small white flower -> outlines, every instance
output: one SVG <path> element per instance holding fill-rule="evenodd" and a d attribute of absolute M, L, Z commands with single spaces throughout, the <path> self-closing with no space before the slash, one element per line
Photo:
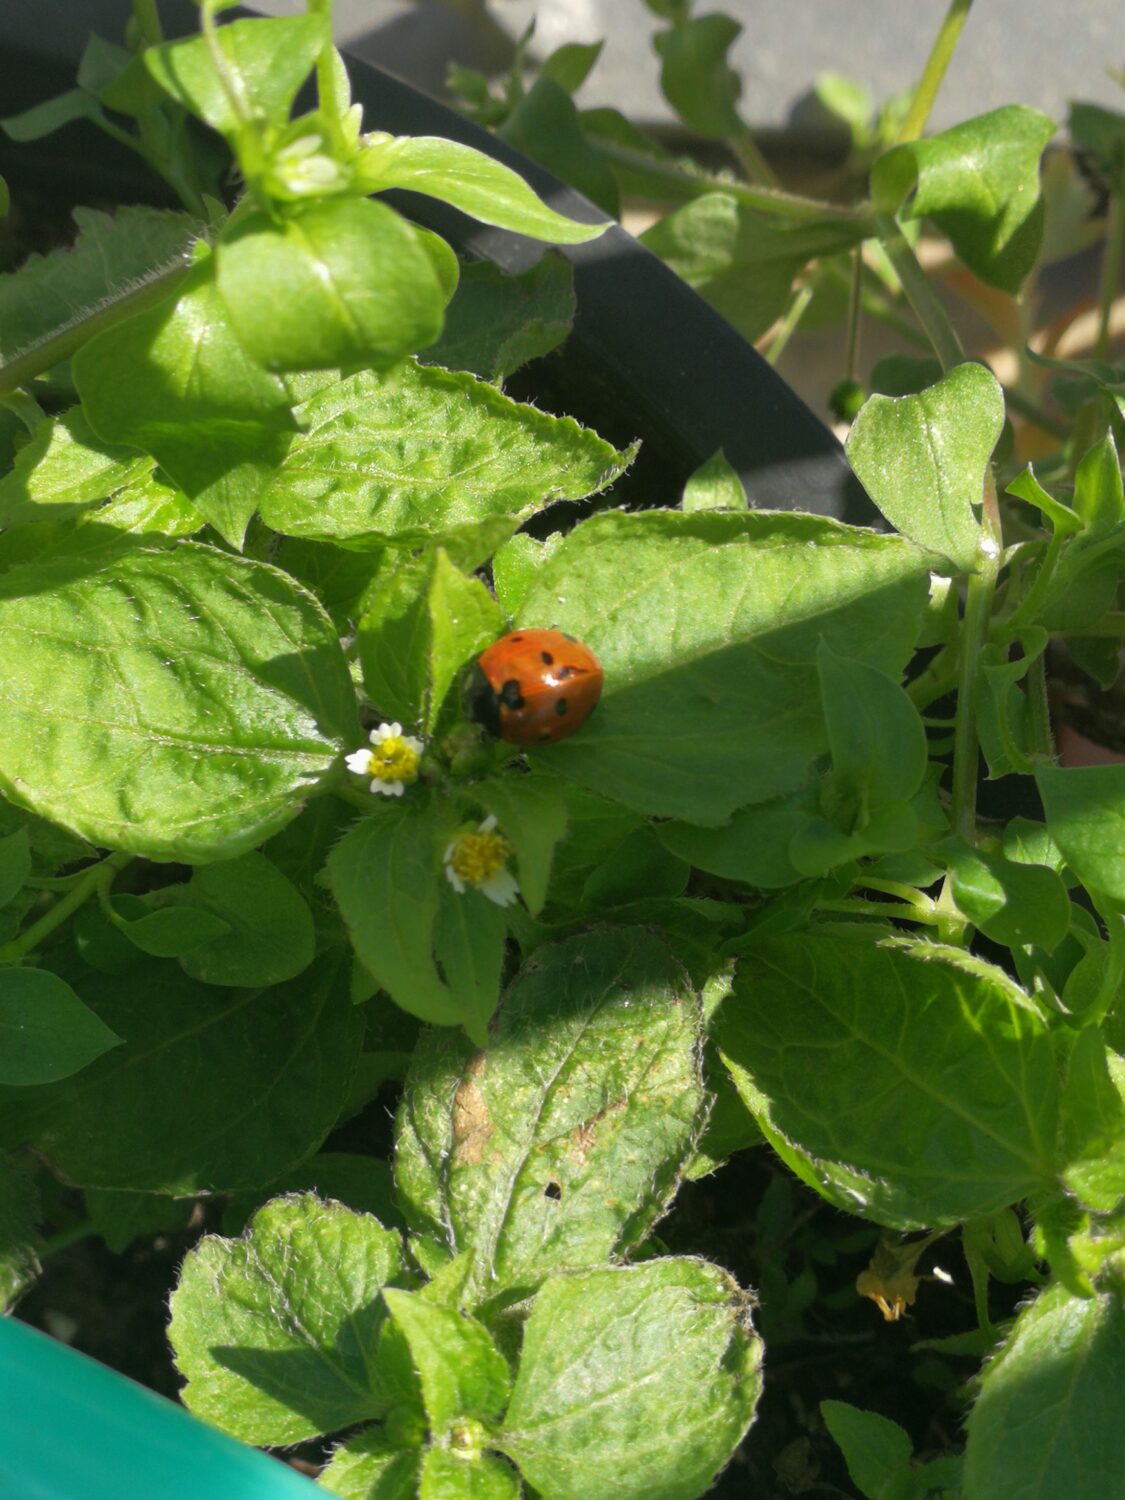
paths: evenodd
<path fill-rule="evenodd" d="M 496 904 L 503 907 L 514 903 L 518 895 L 518 882 L 506 866 L 512 850 L 508 842 L 496 829 L 497 818 L 490 814 L 475 830 L 465 829 L 444 850 L 443 861 L 446 876 L 457 894 L 463 894 L 467 886 L 472 886 Z"/>
<path fill-rule="evenodd" d="M 382 723 L 370 732 L 369 739 L 372 749 L 362 747 L 346 756 L 345 761 L 348 770 L 358 775 L 371 777 L 370 792 L 388 796 L 402 796 L 406 786 L 417 780 L 423 745 L 417 738 L 403 734 L 401 723 Z"/>

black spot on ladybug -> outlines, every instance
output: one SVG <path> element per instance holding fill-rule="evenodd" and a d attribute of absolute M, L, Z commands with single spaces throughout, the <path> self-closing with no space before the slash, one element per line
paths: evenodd
<path fill-rule="evenodd" d="M 549 728 L 539 732 L 538 739 L 541 742 L 549 742 L 553 737 L 552 732 Z"/>
<path fill-rule="evenodd" d="M 513 710 L 517 710 L 525 706 L 525 700 L 522 694 L 520 683 L 517 679 L 511 678 L 504 682 L 498 696 L 501 703 L 506 707 Z"/>
<path fill-rule="evenodd" d="M 540 658 L 543 663 L 548 666 L 553 665 L 554 661 L 553 655 L 547 651 L 542 651 L 540 654 Z"/>
<path fill-rule="evenodd" d="M 568 710 L 568 704 L 565 698 L 560 697 L 555 702 L 555 711 L 556 715 L 561 716 L 565 715 Z"/>
<path fill-rule="evenodd" d="M 562 666 L 556 674 L 559 680 L 564 680 L 575 674 L 575 669 L 570 666 Z"/>
<path fill-rule="evenodd" d="M 523 636 L 519 634 L 513 634 L 509 636 L 509 640 L 514 643 L 522 642 Z"/>

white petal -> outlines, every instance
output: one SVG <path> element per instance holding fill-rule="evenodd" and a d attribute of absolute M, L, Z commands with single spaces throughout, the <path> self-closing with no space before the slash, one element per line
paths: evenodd
<path fill-rule="evenodd" d="M 403 744 L 414 753 L 419 756 L 422 754 L 424 748 L 423 744 L 419 739 L 409 736 L 402 736 Z"/>
<path fill-rule="evenodd" d="M 515 878 L 509 871 L 501 869 L 480 884 L 479 888 L 483 894 L 495 903 L 503 907 L 515 902 L 518 895 L 518 884 Z"/>
<path fill-rule="evenodd" d="M 345 763 L 349 771 L 359 775 L 367 775 L 371 756 L 369 751 L 362 747 L 348 755 L 345 759 Z"/>
<path fill-rule="evenodd" d="M 374 778 L 371 783 L 370 790 L 374 793 L 395 797 L 403 795 L 405 784 L 401 781 L 386 781 Z"/>
<path fill-rule="evenodd" d="M 463 894 L 465 890 L 465 884 L 456 873 L 451 864 L 446 863 L 445 868 L 445 873 L 449 882 L 457 894 Z"/>
<path fill-rule="evenodd" d="M 489 832 L 495 829 L 497 825 L 497 818 L 494 814 L 490 814 L 479 824 L 478 832 Z"/>

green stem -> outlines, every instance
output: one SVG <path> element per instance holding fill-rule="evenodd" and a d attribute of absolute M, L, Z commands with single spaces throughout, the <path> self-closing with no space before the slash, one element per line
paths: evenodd
<path fill-rule="evenodd" d="M 308 0 L 308 13 L 322 16 L 328 23 L 329 39 L 318 56 L 316 67 L 318 101 L 321 113 L 325 119 L 335 148 L 340 149 L 343 145 L 343 133 L 340 122 L 343 111 L 339 93 L 332 33 L 332 20 L 333 0 Z"/>
<path fill-rule="evenodd" d="M 1051 725 L 1047 681 L 1045 652 L 1041 652 L 1031 663 L 1026 674 L 1028 713 L 1028 725 L 1031 755 L 1050 761 L 1054 758 L 1054 741 Z"/>
<path fill-rule="evenodd" d="M 37 1258 L 41 1261 L 97 1233 L 95 1225 L 89 1220 L 83 1221 L 48 1238 L 38 1247 Z"/>
<path fill-rule="evenodd" d="M 902 920 L 927 925 L 938 925 L 941 919 L 935 911 L 927 912 L 910 903 L 868 901 L 844 899 L 843 900 L 816 902 L 816 910 L 851 915 L 875 916 L 884 919 Z"/>
<path fill-rule="evenodd" d="M 59 898 L 38 921 L 34 923 L 16 938 L 0 947 L 0 961 L 11 962 L 23 958 L 34 949 L 105 884 L 112 881 L 114 875 L 131 862 L 133 855 L 119 851 L 91 866 L 67 893 Z"/>
<path fill-rule="evenodd" d="M 1066 537 L 1058 531 L 1054 531 L 1048 543 L 1046 552 L 1034 579 L 1027 593 L 1000 627 L 1001 639 L 1010 642 L 1021 629 L 1034 622 L 1046 599 L 1057 563 L 1063 549 Z"/>
<path fill-rule="evenodd" d="M 861 307 L 864 314 L 873 318 L 914 346 L 929 351 L 931 344 L 925 333 L 911 321 L 900 314 L 884 297 L 865 284 L 861 292 Z M 829 261 L 823 261 L 820 268 L 836 285 L 850 289 L 851 276 Z"/>
<path fill-rule="evenodd" d="M 958 671 L 955 654 L 947 645 L 934 658 L 923 672 L 906 685 L 906 691 L 915 707 L 922 710 L 954 689 L 958 680 Z"/>
<path fill-rule="evenodd" d="M 0 367 L 0 397 L 16 390 L 70 357 L 95 335 L 165 300 L 186 276 L 191 268 L 187 263 L 177 262 L 144 282 L 141 286 L 118 297 L 106 305 L 79 317 L 61 329 L 41 340 Z"/>
<path fill-rule="evenodd" d="M 207 47 L 212 66 L 234 114 L 242 125 L 250 124 L 253 112 L 245 96 L 241 78 L 235 69 L 231 68 L 219 40 L 214 8 L 216 0 L 201 0 L 201 28 Z"/>
<path fill-rule="evenodd" d="M 960 340 L 945 308 L 927 277 L 897 222 L 888 215 L 875 215 L 876 231 L 902 284 L 903 291 L 926 333 L 945 372 L 964 362 L 965 356 Z"/>
<path fill-rule="evenodd" d="M 863 300 L 863 245 L 857 245 L 852 252 L 852 268 L 847 317 L 845 379 L 854 381 L 858 354 L 860 317 Z"/>
<path fill-rule="evenodd" d="M 157 46 L 163 42 L 164 36 L 156 5 L 156 0 L 132 0 L 132 7 L 138 28 L 146 46 Z"/>
<path fill-rule="evenodd" d="M 778 179 L 772 168 L 762 153 L 748 128 L 730 143 L 749 181 L 775 189 L 780 187 Z"/>
<path fill-rule="evenodd" d="M 796 291 L 765 355 L 766 361 L 772 366 L 776 365 L 811 301 L 813 296 L 812 287 L 804 286 Z"/>
<path fill-rule="evenodd" d="M 971 7 L 973 0 L 952 0 L 932 47 L 906 116 L 898 132 L 897 143 L 904 143 L 920 139 Z"/>
<path fill-rule="evenodd" d="M 1110 195 L 1106 239 L 1103 256 L 1098 331 L 1094 348 L 1094 358 L 1101 360 L 1107 359 L 1109 354 L 1111 313 L 1116 300 L 1121 261 L 1125 250 L 1125 193 L 1118 192 Z"/>
<path fill-rule="evenodd" d="M 666 161 L 643 152 L 599 139 L 598 150 L 609 161 L 662 178 L 690 190 L 695 196 L 717 191 L 725 193 L 762 212 L 796 220 L 831 218 L 867 224 L 869 216 L 854 209 L 777 189 L 756 186 L 686 165 L 679 161 Z"/>
<path fill-rule="evenodd" d="M 1125 974 L 1125 915 L 1117 904 L 1095 892 L 1090 892 L 1091 899 L 1106 927 L 1109 946 L 1109 952 L 1106 970 L 1099 992 L 1091 1006 L 1084 1012 L 1082 1019 L 1085 1024 L 1100 1024 L 1119 997 Z"/>
<path fill-rule="evenodd" d="M 977 572 L 969 577 L 959 647 L 958 696 L 954 734 L 952 796 L 952 830 L 971 845 L 975 839 L 976 790 L 979 755 L 975 717 L 975 684 L 978 655 L 986 640 L 990 613 L 998 572 L 998 553 L 991 556 L 982 548 Z"/>

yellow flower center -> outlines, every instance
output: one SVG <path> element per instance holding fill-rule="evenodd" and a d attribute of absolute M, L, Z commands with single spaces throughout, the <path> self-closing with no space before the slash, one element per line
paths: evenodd
<path fill-rule="evenodd" d="M 464 883 L 478 888 L 506 865 L 511 852 L 510 846 L 505 838 L 493 830 L 463 833 L 456 843 L 448 860 L 453 871 Z"/>
<path fill-rule="evenodd" d="M 398 736 L 391 736 L 371 748 L 368 773 L 375 779 L 388 782 L 400 781 L 404 784 L 410 784 L 417 780 L 420 757 L 419 753 Z"/>

